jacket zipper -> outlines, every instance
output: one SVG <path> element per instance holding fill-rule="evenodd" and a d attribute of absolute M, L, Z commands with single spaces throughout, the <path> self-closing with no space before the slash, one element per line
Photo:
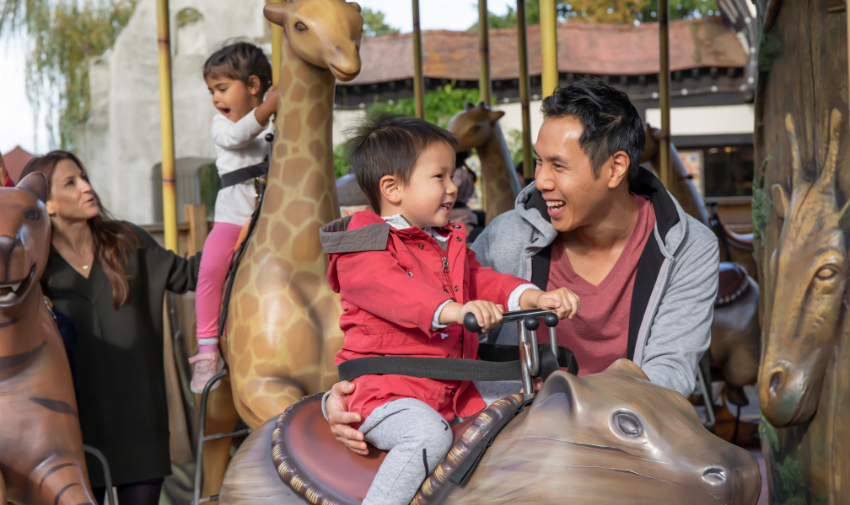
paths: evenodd
<path fill-rule="evenodd" d="M 449 270 L 447 254 L 449 244 L 447 243 L 446 251 L 444 253 L 439 244 L 436 244 L 436 239 L 432 238 L 435 244 L 442 256 L 443 271 L 446 278 L 450 296 L 451 296 L 453 301 L 457 302 L 456 298 L 452 291 L 451 279 L 449 274 L 450 270 Z M 464 344 L 463 330 L 461 330 L 460 342 L 461 346 L 461 354 L 463 357 L 463 342 Z"/>

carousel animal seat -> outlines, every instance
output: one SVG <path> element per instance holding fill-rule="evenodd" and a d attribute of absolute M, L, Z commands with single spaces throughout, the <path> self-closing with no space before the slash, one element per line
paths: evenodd
<path fill-rule="evenodd" d="M 716 308 L 728 305 L 742 296 L 747 290 L 749 286 L 749 278 L 745 269 L 740 265 L 730 262 L 720 262 L 719 267 L 719 283 L 717 296 L 714 304 Z"/>
<path fill-rule="evenodd" d="M 349 450 L 334 438 L 321 410 L 321 393 L 291 405 L 277 420 L 272 437 L 272 454 L 274 462 L 282 480 L 311 503 L 336 503 L 342 505 L 360 505 L 387 453 L 369 446 L 369 456 L 360 456 Z M 515 395 L 505 400 L 500 400 L 478 415 L 452 427 L 455 441 L 447 459 L 459 463 L 469 452 L 469 447 L 482 439 L 503 415 L 513 411 L 521 401 L 521 396 Z M 432 492 L 448 485 L 448 475 L 432 475 L 430 479 Z"/>
<path fill-rule="evenodd" d="M 745 249 L 753 249 L 753 239 L 754 235 L 753 233 L 739 234 L 732 231 L 724 224 L 720 223 L 724 235 L 729 239 L 731 243 Z"/>

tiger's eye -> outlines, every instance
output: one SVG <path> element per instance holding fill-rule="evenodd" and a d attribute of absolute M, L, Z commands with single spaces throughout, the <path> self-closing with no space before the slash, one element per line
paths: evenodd
<path fill-rule="evenodd" d="M 618 412 L 614 416 L 615 425 L 625 434 L 629 436 L 636 437 L 642 434 L 642 426 L 640 420 L 632 414 L 627 412 Z"/>

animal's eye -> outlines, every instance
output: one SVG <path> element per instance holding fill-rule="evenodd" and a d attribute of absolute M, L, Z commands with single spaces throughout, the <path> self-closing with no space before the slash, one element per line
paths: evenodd
<path fill-rule="evenodd" d="M 295 25 L 296 30 L 300 32 L 306 32 L 308 29 L 306 25 L 302 22 L 297 22 Z"/>
<path fill-rule="evenodd" d="M 29 220 L 36 221 L 41 218 L 41 214 L 38 209 L 31 207 L 27 207 L 24 212 L 24 217 Z"/>
<path fill-rule="evenodd" d="M 614 415 L 614 423 L 625 435 L 636 437 L 642 434 L 642 426 L 640 420 L 632 414 L 627 412 L 619 412 Z"/>
<path fill-rule="evenodd" d="M 481 126 L 479 125 L 475 125 L 473 129 L 473 132 L 477 133 L 478 132 L 481 130 Z"/>
<path fill-rule="evenodd" d="M 838 275 L 838 271 L 834 267 L 828 266 L 824 266 L 818 270 L 816 275 L 818 279 L 825 280 L 832 279 Z"/>

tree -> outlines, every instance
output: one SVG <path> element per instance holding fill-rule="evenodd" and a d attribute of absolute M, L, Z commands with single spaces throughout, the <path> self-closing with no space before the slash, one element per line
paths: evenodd
<path fill-rule="evenodd" d="M 362 8 L 361 15 L 364 21 L 363 36 L 372 36 L 393 34 L 397 34 L 400 30 L 392 27 L 385 23 L 384 19 L 386 15 L 382 12 L 377 10 L 374 11 L 368 8 Z"/>
<path fill-rule="evenodd" d="M 75 125 L 87 118 L 90 105 L 88 63 L 91 58 L 99 56 L 112 47 L 119 33 L 127 23 L 138 0 L 0 0 L 0 36 L 11 37 L 15 35 L 24 35 L 28 51 L 26 76 L 28 97 L 35 110 L 46 108 L 47 126 L 51 135 L 50 144 L 69 149 L 73 147 Z"/>
<path fill-rule="evenodd" d="M 576 21 L 596 23 L 619 23 L 634 24 L 657 21 L 657 0 L 569 0 L 557 2 L 556 6 L 559 20 L 564 21 Z M 687 19 L 709 15 L 719 15 L 719 10 L 715 0 L 673 0 L 674 4 L 670 6 L 670 19 Z M 517 17 L 515 9 L 509 5 L 507 14 L 501 15 L 490 13 L 488 20 L 490 28 L 508 28 L 517 26 Z M 540 25 L 540 13 L 539 0 L 526 0 L 526 12 L 527 26 Z M 478 25 L 477 21 L 469 30 L 477 30 Z"/>
<path fill-rule="evenodd" d="M 425 113 L 425 120 L 442 127 L 446 127 L 450 118 L 458 112 L 463 110 L 464 104 L 468 102 L 478 103 L 480 96 L 478 88 L 455 88 L 456 82 L 452 81 L 435 92 L 426 92 L 424 99 Z M 412 116 L 416 113 L 413 98 L 406 98 L 393 103 L 385 102 L 378 102 L 367 107 L 367 111 L 381 111 Z"/>

